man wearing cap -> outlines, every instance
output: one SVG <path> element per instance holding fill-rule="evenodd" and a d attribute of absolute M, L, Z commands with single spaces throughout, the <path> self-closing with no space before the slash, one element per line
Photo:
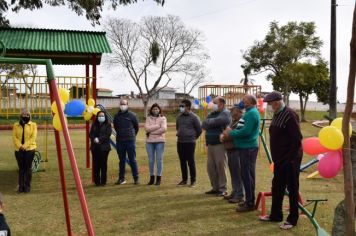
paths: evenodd
<path fill-rule="evenodd" d="M 239 129 L 232 130 L 227 134 L 233 138 L 234 146 L 237 148 L 240 159 L 241 169 L 241 175 L 244 188 L 245 192 L 245 202 L 239 204 L 236 210 L 238 212 L 246 212 L 254 210 L 255 194 L 255 182 L 256 162 L 258 151 L 258 141 L 260 125 L 260 116 L 258 111 L 256 107 L 257 103 L 257 100 L 255 96 L 248 94 L 246 94 L 243 99 L 245 109 L 246 109 L 245 113 L 242 118 L 244 121 L 244 126 Z"/>
<path fill-rule="evenodd" d="M 270 216 L 259 218 L 264 221 L 280 222 L 283 220 L 282 205 L 283 199 L 286 188 L 289 193 L 290 212 L 285 222 L 280 225 L 280 229 L 289 229 L 297 225 L 298 217 L 299 175 L 301 162 L 303 154 L 302 145 L 302 136 L 300 128 L 298 115 L 291 109 L 284 104 L 281 93 L 274 91 L 267 95 L 263 101 L 269 104 L 274 114 L 269 128 L 270 138 L 270 146 L 272 158 L 274 165 L 274 176 L 272 182 L 272 204 Z"/>

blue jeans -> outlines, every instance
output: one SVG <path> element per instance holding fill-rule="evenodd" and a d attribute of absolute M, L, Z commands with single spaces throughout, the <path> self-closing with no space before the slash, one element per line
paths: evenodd
<path fill-rule="evenodd" d="M 154 170 L 155 160 L 156 158 L 157 164 L 157 176 L 162 176 L 163 162 L 164 143 L 165 142 L 160 142 L 158 143 L 146 143 L 146 148 L 148 156 L 149 164 L 149 168 L 150 176 L 154 176 Z"/>
<path fill-rule="evenodd" d="M 119 179 L 125 179 L 125 166 L 127 157 L 128 157 L 128 161 L 131 168 L 132 173 L 134 180 L 138 180 L 138 168 L 136 160 L 136 147 L 135 140 L 130 140 L 126 141 L 117 141 L 116 145 L 119 158 Z"/>

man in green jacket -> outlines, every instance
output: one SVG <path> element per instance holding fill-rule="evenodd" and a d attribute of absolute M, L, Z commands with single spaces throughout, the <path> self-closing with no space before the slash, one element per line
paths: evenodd
<path fill-rule="evenodd" d="M 257 101 L 255 96 L 249 94 L 244 96 L 243 100 L 246 111 L 242 118 L 244 121 L 244 126 L 241 128 L 229 131 L 228 135 L 232 137 L 234 145 L 237 149 L 239 154 L 241 166 L 241 175 L 245 191 L 245 201 L 242 205 L 241 203 L 236 210 L 238 212 L 245 212 L 254 210 L 255 195 L 255 176 L 256 162 L 258 150 L 258 141 L 260 125 L 260 115 L 256 107 Z"/>

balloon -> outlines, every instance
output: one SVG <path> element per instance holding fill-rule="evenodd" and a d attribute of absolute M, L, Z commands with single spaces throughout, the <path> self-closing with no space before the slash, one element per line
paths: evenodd
<path fill-rule="evenodd" d="M 258 109 L 260 113 L 264 113 L 264 107 L 262 106 L 263 107 L 259 107 Z"/>
<path fill-rule="evenodd" d="M 92 115 L 92 113 L 86 112 L 84 112 L 83 115 L 85 121 L 89 121 L 91 119 Z"/>
<path fill-rule="evenodd" d="M 86 103 L 90 106 L 95 106 L 95 100 L 91 98 L 87 100 L 89 101 Z"/>
<path fill-rule="evenodd" d="M 194 109 L 198 110 L 200 107 L 198 104 L 194 104 Z"/>
<path fill-rule="evenodd" d="M 68 90 L 63 88 L 59 88 L 58 90 L 59 96 L 62 102 L 65 104 L 68 102 L 69 98 L 69 92 Z"/>
<path fill-rule="evenodd" d="M 270 170 L 273 174 L 274 172 L 274 163 L 272 162 L 269 167 Z"/>
<path fill-rule="evenodd" d="M 324 157 L 320 160 L 317 168 L 319 172 L 320 175 L 325 178 L 332 178 L 336 176 L 341 169 L 342 165 L 342 155 L 340 151 L 330 151 L 332 152 L 325 153 Z"/>
<path fill-rule="evenodd" d="M 321 144 L 319 138 L 315 137 L 311 137 L 303 140 L 303 150 L 306 154 L 311 155 L 316 155 L 330 151 L 322 145 Z"/>
<path fill-rule="evenodd" d="M 337 118 L 332 121 L 331 126 L 335 127 L 341 131 L 342 133 L 342 122 L 343 118 L 339 117 L 341 118 Z M 349 124 L 349 134 L 351 138 L 352 135 L 352 126 L 350 122 Z"/>
<path fill-rule="evenodd" d="M 209 108 L 207 109 L 212 109 L 214 104 L 213 102 L 209 102 L 207 106 Z"/>
<path fill-rule="evenodd" d="M 212 97 L 210 95 L 206 97 L 206 103 L 210 103 L 212 101 Z"/>
<path fill-rule="evenodd" d="M 99 108 L 94 108 L 93 112 L 91 112 L 95 115 L 97 115 L 98 112 L 101 111 Z"/>
<path fill-rule="evenodd" d="M 194 102 L 194 104 L 199 105 L 200 103 L 199 99 L 195 99 Z"/>
<path fill-rule="evenodd" d="M 85 109 L 85 105 L 81 100 L 75 99 L 77 100 L 73 100 L 66 104 L 65 109 L 65 114 L 71 116 L 81 116 L 83 113 Z"/>
<path fill-rule="evenodd" d="M 94 109 L 94 107 L 92 106 L 88 106 L 87 110 L 86 108 L 87 112 L 92 113 L 93 113 Z"/>
<path fill-rule="evenodd" d="M 53 118 L 53 126 L 56 130 L 60 132 L 61 130 L 62 132 L 62 126 L 60 120 L 60 118 L 58 114 L 55 114 Z M 65 118 L 65 122 L 67 122 L 66 120 Z"/>
<path fill-rule="evenodd" d="M 208 103 L 204 101 L 200 104 L 204 107 L 202 108 L 206 108 L 208 105 Z"/>
<path fill-rule="evenodd" d="M 51 106 L 51 109 L 54 114 L 57 114 L 58 112 L 58 110 L 56 102 L 54 101 Z M 61 105 L 63 111 L 64 109 L 64 104 L 61 100 Z"/>
<path fill-rule="evenodd" d="M 333 126 L 327 126 L 323 128 L 322 128 L 319 133 L 319 139 L 321 144 L 326 148 L 332 150 L 337 150 L 341 148 L 343 144 L 344 140 L 344 138 L 342 132 L 338 129 Z"/>

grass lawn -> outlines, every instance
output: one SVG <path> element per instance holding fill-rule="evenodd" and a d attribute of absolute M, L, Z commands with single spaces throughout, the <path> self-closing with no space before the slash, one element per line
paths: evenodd
<path fill-rule="evenodd" d="M 206 171 L 206 156 L 202 150 L 197 149 L 196 154 L 197 176 L 197 188 L 175 186 L 180 180 L 180 169 L 176 149 L 175 130 L 170 128 L 167 134 L 167 143 L 165 148 L 163 177 L 161 186 L 147 186 L 148 174 L 147 157 L 145 147 L 144 132 L 140 131 L 137 142 L 137 158 L 140 171 L 141 185 L 137 186 L 133 185 L 131 174 L 128 167 L 127 177 L 128 184 L 121 186 L 113 185 L 117 178 L 118 160 L 115 150 L 110 153 L 108 167 L 108 184 L 104 187 L 94 187 L 91 183 L 91 170 L 85 168 L 85 132 L 81 130 L 70 130 L 71 136 L 87 199 L 90 213 L 96 235 L 228 235 L 315 235 L 314 228 L 307 218 L 302 216 L 297 227 L 287 232 L 281 231 L 275 223 L 270 224 L 258 221 L 259 211 L 236 214 L 234 204 L 230 204 L 218 197 L 206 196 L 204 192 L 211 189 Z M 49 132 L 48 147 L 48 162 L 41 164 L 45 171 L 33 174 L 32 191 L 28 194 L 16 194 L 17 176 L 17 166 L 13 151 L 11 136 L 11 131 L 0 131 L 0 190 L 4 195 L 6 203 L 5 215 L 14 235 L 66 235 L 66 229 L 53 132 Z M 301 192 L 304 199 L 328 198 L 327 202 L 319 205 L 316 214 L 316 218 L 322 227 L 331 232 L 334 208 L 343 197 L 343 178 L 341 174 L 330 180 L 319 178 L 307 180 L 306 176 L 315 170 L 314 166 L 305 173 L 301 173 L 300 180 Z M 86 231 L 66 152 L 63 149 L 65 165 L 72 226 L 73 232 L 77 235 L 86 235 Z M 257 163 L 257 180 L 256 193 L 270 190 L 272 177 L 264 151 L 260 151 Z M 305 137 L 315 135 L 319 130 L 306 123 L 302 124 Z M 38 140 L 39 151 L 44 155 L 44 131 L 40 130 Z M 304 156 L 304 163 L 312 157 Z M 270 205 L 270 199 L 268 199 L 267 206 L 269 211 Z"/>

